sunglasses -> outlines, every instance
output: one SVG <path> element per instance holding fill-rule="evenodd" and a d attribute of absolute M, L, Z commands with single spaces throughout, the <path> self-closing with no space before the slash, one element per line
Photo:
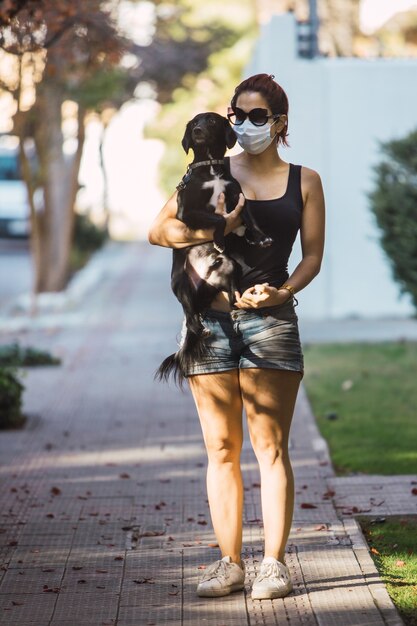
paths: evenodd
<path fill-rule="evenodd" d="M 247 116 L 252 124 L 253 123 L 256 126 L 262 126 L 266 124 L 271 117 L 275 120 L 279 118 L 281 114 L 276 114 L 268 115 L 267 109 L 261 108 L 255 108 L 248 112 L 248 113 L 237 107 L 233 109 L 229 106 L 227 116 L 230 122 L 234 125 L 240 125 L 246 120 Z"/>

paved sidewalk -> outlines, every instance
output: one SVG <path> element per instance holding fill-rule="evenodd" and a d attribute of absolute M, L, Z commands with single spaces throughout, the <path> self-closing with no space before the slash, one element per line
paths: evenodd
<path fill-rule="evenodd" d="M 115 269 L 90 291 L 77 313 L 61 313 L 24 331 L 9 330 L 0 335 L 1 342 L 19 339 L 22 344 L 46 348 L 64 359 L 61 367 L 28 369 L 24 406 L 29 418 L 25 430 L 0 432 L 1 483 L 0 546 L 0 624 L 32 626 L 198 626 L 290 625 L 321 626 L 398 626 L 402 623 L 376 571 L 351 508 L 369 495 L 369 483 L 387 485 L 385 477 L 336 478 L 302 387 L 299 394 L 291 434 L 290 449 L 296 482 L 296 505 L 286 558 L 294 583 L 294 592 L 285 598 L 272 601 L 251 601 L 249 589 L 262 559 L 263 537 L 260 503 L 259 473 L 246 428 L 242 462 L 245 491 L 243 550 L 247 565 L 246 590 L 222 598 L 204 599 L 195 595 L 196 582 L 204 566 L 221 556 L 212 530 L 206 495 L 206 457 L 200 427 L 190 394 L 154 382 L 151 375 L 163 357 L 175 348 L 175 336 L 180 331 L 180 308 L 169 289 L 170 252 L 139 243 L 121 246 Z M 412 477 L 395 477 L 399 493 L 408 494 Z"/>

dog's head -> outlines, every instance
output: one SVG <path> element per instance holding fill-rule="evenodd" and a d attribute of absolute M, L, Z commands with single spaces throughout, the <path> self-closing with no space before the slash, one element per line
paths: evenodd
<path fill-rule="evenodd" d="M 187 155 L 190 148 L 195 152 L 197 148 L 200 151 L 206 151 L 211 154 L 218 153 L 224 154 L 226 147 L 230 148 L 234 146 L 237 138 L 227 118 L 213 112 L 197 114 L 193 119 L 188 122 L 186 128 L 184 136 L 182 140 L 182 145 Z"/>

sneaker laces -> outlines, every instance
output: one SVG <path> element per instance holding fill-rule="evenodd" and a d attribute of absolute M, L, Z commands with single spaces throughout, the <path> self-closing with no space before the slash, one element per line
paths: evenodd
<path fill-rule="evenodd" d="M 226 561 L 218 560 L 209 566 L 204 573 L 202 577 L 202 581 L 208 581 L 208 580 L 222 576 L 228 579 L 229 573 Z"/>
<path fill-rule="evenodd" d="M 276 577 L 284 584 L 287 584 L 288 580 L 288 575 L 287 577 L 286 571 L 281 568 L 278 563 L 273 563 L 269 562 L 271 563 L 266 563 L 261 565 L 261 570 L 259 575 L 257 578 L 258 582 L 264 579 L 270 578 L 271 576 Z"/>

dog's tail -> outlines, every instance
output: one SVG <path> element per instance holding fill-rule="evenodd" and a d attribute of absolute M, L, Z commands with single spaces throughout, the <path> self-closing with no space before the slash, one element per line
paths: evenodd
<path fill-rule="evenodd" d="M 187 326 L 184 339 L 178 351 L 165 358 L 155 373 L 155 379 L 167 382 L 171 375 L 178 386 L 182 388 L 185 378 L 185 372 L 197 361 L 207 356 L 209 349 L 205 342 L 205 337 L 208 335 L 201 323 L 197 327 L 189 328 Z"/>

